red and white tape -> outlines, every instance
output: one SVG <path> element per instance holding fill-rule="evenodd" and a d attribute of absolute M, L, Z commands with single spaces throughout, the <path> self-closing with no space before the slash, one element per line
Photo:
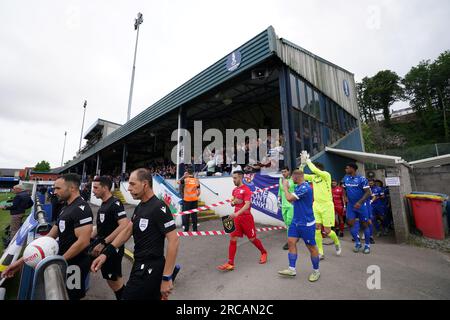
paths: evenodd
<path fill-rule="evenodd" d="M 178 216 L 190 214 L 207 210 L 230 203 L 231 201 L 230 199 L 226 199 L 228 200 L 218 202 L 213 204 L 209 205 L 202 206 L 195 209 L 188 210 L 172 214 L 174 215 L 172 216 Z M 260 193 L 278 187 L 278 183 L 274 185 L 261 189 L 257 190 L 251 194 L 253 194 Z"/>
<path fill-rule="evenodd" d="M 222 230 L 218 230 L 216 231 L 207 231 L 187 232 L 177 232 L 177 233 L 179 237 L 187 237 L 206 236 L 217 236 L 224 235 L 228 234 L 224 231 Z M 257 228 L 256 231 L 259 232 L 264 232 L 278 230 L 286 230 L 286 227 L 266 227 L 262 228 Z"/>

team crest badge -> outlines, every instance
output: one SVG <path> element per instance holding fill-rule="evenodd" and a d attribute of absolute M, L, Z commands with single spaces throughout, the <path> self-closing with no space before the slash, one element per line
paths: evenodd
<path fill-rule="evenodd" d="M 59 228 L 60 232 L 64 232 L 65 228 L 65 220 L 60 220 L 59 224 Z"/>
<path fill-rule="evenodd" d="M 228 216 L 224 216 L 223 218 L 222 216 L 222 222 L 224 227 L 224 231 L 227 233 L 231 233 L 236 230 L 235 229 L 234 219 L 232 217 Z"/>
<path fill-rule="evenodd" d="M 148 225 L 148 219 L 142 218 L 141 218 L 139 222 L 139 228 L 142 232 L 145 231 Z"/>
<path fill-rule="evenodd" d="M 254 177 L 255 179 L 255 174 L 245 174 L 244 177 L 244 183 L 248 185 L 249 186 L 250 186 L 254 184 L 253 181 Z"/>

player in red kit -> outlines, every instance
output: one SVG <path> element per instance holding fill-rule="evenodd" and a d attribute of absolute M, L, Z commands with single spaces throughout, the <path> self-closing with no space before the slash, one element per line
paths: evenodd
<path fill-rule="evenodd" d="M 217 267 L 218 270 L 223 271 L 230 271 L 234 270 L 234 260 L 237 248 L 237 239 L 243 237 L 244 234 L 261 253 L 259 263 L 264 265 L 267 261 L 267 253 L 260 240 L 256 238 L 256 230 L 253 217 L 250 211 L 251 205 L 251 199 L 252 193 L 248 186 L 243 183 L 244 172 L 240 171 L 235 171 L 233 174 L 233 182 L 236 186 L 232 193 L 232 206 L 234 206 L 234 213 L 230 215 L 234 220 L 235 230 L 230 234 L 229 253 L 228 262 Z"/>
<path fill-rule="evenodd" d="M 336 180 L 332 180 L 332 193 L 335 212 L 338 218 L 339 236 L 342 237 L 344 236 L 344 224 L 345 208 L 344 193 L 344 189 L 340 186 L 338 184 Z"/>

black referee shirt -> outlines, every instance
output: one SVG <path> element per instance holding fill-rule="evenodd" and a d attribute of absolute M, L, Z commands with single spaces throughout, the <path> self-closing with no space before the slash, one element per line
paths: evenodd
<path fill-rule="evenodd" d="M 142 202 L 135 208 L 132 220 L 133 224 L 134 250 L 134 254 L 135 260 L 145 260 L 159 258 L 164 255 L 165 234 L 176 229 L 175 222 L 169 207 L 155 196 L 154 196 L 146 202 Z"/>
<path fill-rule="evenodd" d="M 88 203 L 78 196 L 71 204 L 64 207 L 61 212 L 59 216 L 57 221 L 59 241 L 59 255 L 63 255 L 77 240 L 77 237 L 75 235 L 75 229 L 83 226 L 88 225 L 93 223 L 93 217 L 91 209 Z"/>
<path fill-rule="evenodd" d="M 118 226 L 118 221 L 121 219 L 126 218 L 126 213 L 123 205 L 120 200 L 112 196 L 106 201 L 102 203 L 98 211 L 96 220 L 97 232 L 98 237 L 103 239 L 109 236 Z"/>

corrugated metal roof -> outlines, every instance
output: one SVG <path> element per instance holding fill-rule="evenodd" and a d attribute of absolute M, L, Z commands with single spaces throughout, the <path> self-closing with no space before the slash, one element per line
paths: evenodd
<path fill-rule="evenodd" d="M 338 149 L 326 147 L 325 151 L 345 157 L 358 161 L 362 163 L 370 163 L 389 166 L 395 166 L 403 164 L 409 167 L 408 163 L 400 157 L 387 155 L 377 154 L 364 152 L 347 150 L 343 149 Z"/>
<path fill-rule="evenodd" d="M 414 168 L 428 168 L 436 166 L 446 165 L 450 164 L 450 153 L 446 155 L 438 156 L 419 160 L 410 162 L 410 163 L 413 167 Z"/>
<path fill-rule="evenodd" d="M 356 92 L 356 85 L 354 79 L 354 75 L 348 71 L 314 54 L 303 48 L 284 39 L 277 39 L 276 44 L 276 48 L 277 54 L 284 63 L 322 92 L 341 106 L 347 111 L 359 120 L 359 110 L 357 105 Z M 347 82 L 349 90 L 347 97 L 344 88 L 344 82 Z"/>
<path fill-rule="evenodd" d="M 20 170 L 24 170 L 22 169 L 6 168 L 0 168 L 0 176 L 9 176 L 7 177 L 15 176 Z"/>
<path fill-rule="evenodd" d="M 98 118 L 86 131 L 83 137 L 84 139 L 88 139 L 89 134 L 95 129 L 102 128 L 105 124 L 114 126 L 115 127 L 119 127 L 123 125 L 117 123 L 102 119 Z"/>

